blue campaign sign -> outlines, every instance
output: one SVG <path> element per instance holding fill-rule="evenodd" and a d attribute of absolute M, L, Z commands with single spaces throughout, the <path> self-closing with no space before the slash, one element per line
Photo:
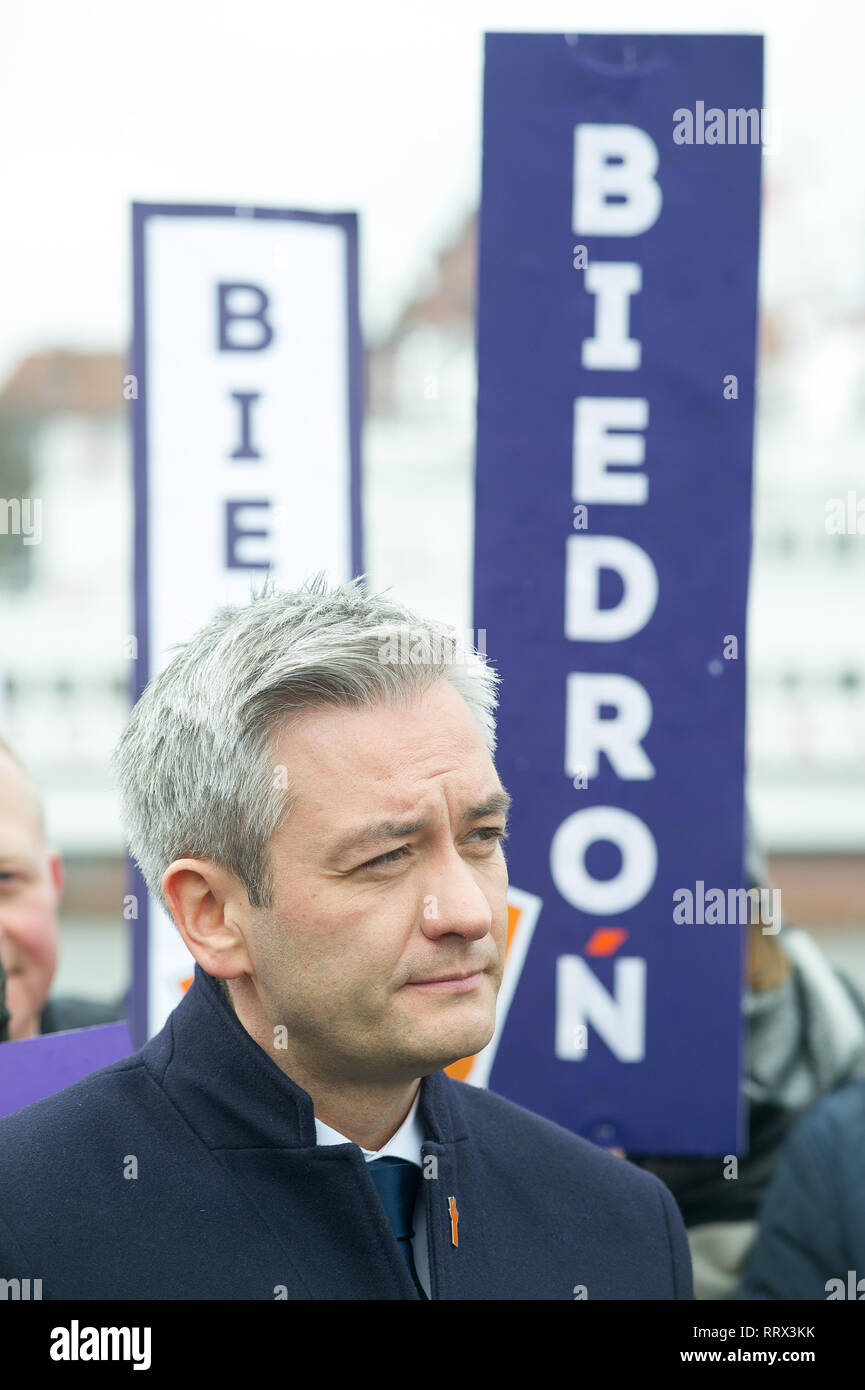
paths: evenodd
<path fill-rule="evenodd" d="M 514 892 L 533 904 L 531 938 L 523 937 L 518 979 L 510 972 L 506 1018 L 485 1078 L 492 1089 L 590 1138 L 634 1152 L 710 1154 L 736 1151 L 743 1139 L 739 1080 L 742 1044 L 740 996 L 749 901 L 742 912 L 745 659 L 762 139 L 762 39 L 753 37 L 492 34 L 486 40 L 478 343 L 479 371 L 474 622 L 503 678 L 497 763 L 514 803 L 508 858 Z"/>

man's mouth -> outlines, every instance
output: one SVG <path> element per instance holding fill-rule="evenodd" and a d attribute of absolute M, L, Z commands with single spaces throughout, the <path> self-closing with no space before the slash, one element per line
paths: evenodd
<path fill-rule="evenodd" d="M 458 993 L 469 992 L 477 987 L 483 978 L 485 972 L 480 969 L 471 973 L 457 972 L 422 980 L 407 982 L 411 987 L 430 992 L 439 992 Z"/>

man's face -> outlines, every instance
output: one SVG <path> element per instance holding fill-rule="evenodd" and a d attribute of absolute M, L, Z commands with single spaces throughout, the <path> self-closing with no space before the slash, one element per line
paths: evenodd
<path fill-rule="evenodd" d="M 501 843 L 507 799 L 474 717 L 459 694 L 444 680 L 407 709 L 382 705 L 370 710 L 327 709 L 307 712 L 277 742 L 274 763 L 285 767 L 298 801 L 270 844 L 275 906 L 254 912 L 250 949 L 258 992 L 271 1024 L 287 1027 L 290 1051 L 311 1077 L 356 1082 L 412 1080 L 480 1050 L 492 1036 L 505 953 L 507 869 Z"/>
<path fill-rule="evenodd" d="M 38 804 L 26 776 L 13 760 L 0 748 L 0 956 L 7 975 L 7 1005 L 11 1014 L 10 1040 L 36 1036 L 57 963 L 58 940 L 57 907 L 62 876 L 59 858 L 44 847 Z"/>

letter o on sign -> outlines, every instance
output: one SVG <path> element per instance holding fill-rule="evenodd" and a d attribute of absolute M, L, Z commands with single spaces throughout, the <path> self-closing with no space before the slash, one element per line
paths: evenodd
<path fill-rule="evenodd" d="M 644 823 L 630 812 L 614 807 L 595 807 L 576 811 L 562 823 L 554 835 L 550 852 L 551 875 L 558 891 L 566 901 L 579 910 L 594 915 L 608 915 L 626 911 L 642 901 L 653 885 L 657 870 L 657 851 L 654 838 Z M 610 841 L 618 845 L 622 858 L 621 871 L 613 878 L 604 882 L 594 878 L 586 871 L 585 858 L 589 846 L 598 841 Z"/>

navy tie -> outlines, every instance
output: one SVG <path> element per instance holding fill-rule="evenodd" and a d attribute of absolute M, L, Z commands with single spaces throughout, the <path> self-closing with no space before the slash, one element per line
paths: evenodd
<path fill-rule="evenodd" d="M 414 1234 L 413 1217 L 420 1171 L 417 1165 L 407 1160 L 393 1157 L 370 1160 L 367 1166 L 394 1232 L 397 1242 L 421 1297 L 426 1299 L 427 1295 L 418 1278 L 411 1243 Z"/>

